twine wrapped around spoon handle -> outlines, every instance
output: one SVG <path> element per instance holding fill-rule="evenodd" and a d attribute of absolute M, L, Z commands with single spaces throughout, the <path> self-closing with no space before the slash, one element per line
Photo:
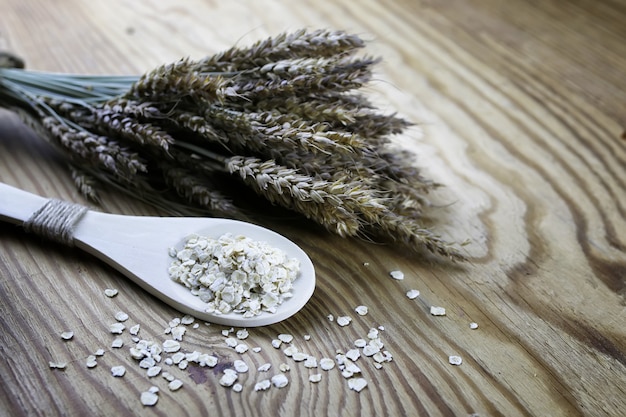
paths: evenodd
<path fill-rule="evenodd" d="M 26 231 L 33 233 L 54 241 L 70 246 L 74 245 L 73 233 L 74 227 L 77 223 L 88 210 L 85 206 L 56 199 L 49 199 L 24 222 L 23 226 Z"/>

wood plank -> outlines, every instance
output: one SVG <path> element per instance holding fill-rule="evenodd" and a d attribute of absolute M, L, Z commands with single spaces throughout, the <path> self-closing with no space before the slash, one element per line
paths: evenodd
<path fill-rule="evenodd" d="M 469 264 L 459 266 L 425 261 L 387 246 L 336 237 L 294 218 L 268 219 L 266 224 L 300 244 L 312 258 L 318 272 L 318 288 L 303 312 L 278 325 L 252 330 L 246 344 L 263 350 L 239 355 L 224 344 L 220 325 L 189 328 L 183 342 L 185 350 L 212 353 L 221 359 L 217 368 L 168 369 L 185 383 L 180 391 L 170 392 L 163 377 L 149 379 L 129 356 L 130 334 L 124 334 L 126 347 L 112 350 L 108 327 L 119 309 L 131 315 L 128 324 L 141 323 L 140 337 L 162 342 L 169 321 L 180 314 L 151 297 L 107 267 L 68 248 L 57 247 L 8 225 L 0 225 L 0 328 L 0 415 L 295 415 L 546 416 L 619 416 L 626 408 L 626 310 L 624 301 L 626 269 L 626 84 L 622 78 L 626 67 L 626 7 L 620 2 L 579 0 L 568 2 L 423 1 L 301 2 L 248 2 L 158 1 L 58 2 L 5 0 L 0 18 L 0 47 L 21 55 L 30 69 L 96 74 L 137 74 L 185 56 L 199 57 L 300 27 L 345 29 L 370 39 L 368 51 L 384 58 L 369 92 L 385 109 L 396 110 L 419 125 L 397 141 L 419 155 L 418 165 L 446 187 L 433 196 L 441 206 L 441 233 L 455 240 L 471 239 Z M 0 181 L 44 195 L 83 203 L 59 155 L 9 113 L 0 111 Z M 295 335 L 294 345 L 319 358 L 347 350 L 376 326 L 385 326 L 380 337 L 395 360 L 378 371 L 367 357 L 357 361 L 369 386 L 361 393 L 352 392 L 338 371 L 309 370 L 270 346 L 279 332 Z M 113 192 L 106 195 L 100 209 L 123 214 L 159 214 L 156 209 Z M 250 371 L 240 376 L 244 391 L 238 394 L 218 384 L 221 370 L 240 357 L 250 364 Z M 254 383 L 278 373 L 280 363 L 290 364 L 288 387 L 255 393 Z M 153 385 L 161 389 L 155 408 L 141 407 L 138 394 Z M 96 368 L 87 369 L 84 360 L 99 347 L 107 350 Z M 353 322 L 344 328 L 327 319 L 327 314 L 352 316 Z M 121 363 L 128 369 L 124 378 L 113 378 L 108 369 Z M 48 361 L 69 361 L 65 371 L 48 369 Z M 430 305 L 445 306 L 446 317 L 430 316 Z M 353 311 L 357 305 L 368 305 L 369 313 L 361 318 Z M 387 274 L 402 269 L 406 279 L 394 282 Z M 422 291 L 419 298 L 411 301 L 404 295 L 410 288 Z M 109 299 L 103 293 L 104 288 L 119 288 L 119 296 Z M 449 365 L 448 355 L 462 356 L 462 366 Z M 74 330 L 74 340 L 62 341 L 60 332 Z M 308 381 L 310 373 L 324 374 L 317 385 Z M 273 365 L 268 373 L 255 370 L 265 362 Z"/>

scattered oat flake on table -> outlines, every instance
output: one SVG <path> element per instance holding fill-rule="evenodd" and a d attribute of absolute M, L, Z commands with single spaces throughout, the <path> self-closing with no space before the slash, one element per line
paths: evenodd
<path fill-rule="evenodd" d="M 279 370 L 282 372 L 289 372 L 291 368 L 290 367 L 289 365 L 285 363 L 281 363 L 279 366 Z"/>
<path fill-rule="evenodd" d="M 142 392 L 140 396 L 141 403 L 145 406 L 153 406 L 157 403 L 158 399 L 158 395 L 156 393 L 149 391 L 145 391 L 147 392 Z"/>
<path fill-rule="evenodd" d="M 121 366 L 115 366 L 111 367 L 111 372 L 112 376 L 117 377 L 123 377 L 126 371 L 125 367 L 120 365 Z"/>
<path fill-rule="evenodd" d="M 271 383 L 269 379 L 264 379 L 266 380 L 259 381 L 259 382 L 255 384 L 254 389 L 256 391 L 263 391 L 269 389 L 271 385 Z"/>
<path fill-rule="evenodd" d="M 52 369 L 65 369 L 67 365 L 67 363 L 65 362 L 54 362 L 50 361 L 49 363 L 49 367 Z"/>
<path fill-rule="evenodd" d="M 168 383 L 168 388 L 172 391 L 176 391 L 182 387 L 183 386 L 183 382 L 182 381 L 178 379 L 174 379 Z"/>
<path fill-rule="evenodd" d="M 360 356 L 360 351 L 357 349 L 350 349 L 345 353 L 345 357 L 353 361 L 355 361 L 359 359 L 361 355 Z"/>
<path fill-rule="evenodd" d="M 241 329 L 236 332 L 236 337 L 241 340 L 245 340 L 249 335 L 249 333 L 247 329 Z"/>
<path fill-rule="evenodd" d="M 132 335 L 136 336 L 139 332 L 140 328 L 140 324 L 137 324 L 130 327 L 129 332 Z"/>
<path fill-rule="evenodd" d="M 318 364 L 317 360 L 316 358 L 312 356 L 308 356 L 305 360 L 303 366 L 310 369 L 317 368 Z"/>
<path fill-rule="evenodd" d="M 235 346 L 234 349 L 237 353 L 243 353 L 247 352 L 249 348 L 247 344 L 242 343 Z"/>
<path fill-rule="evenodd" d="M 355 309 L 355 312 L 361 316 L 367 315 L 368 313 L 368 307 L 363 305 L 359 306 L 358 305 Z"/>
<path fill-rule="evenodd" d="M 337 324 L 342 327 L 349 325 L 352 320 L 351 317 L 347 316 L 341 316 L 337 318 Z"/>
<path fill-rule="evenodd" d="M 260 372 L 266 372 L 271 368 L 271 364 L 269 363 L 265 363 L 257 368 L 257 371 Z"/>
<path fill-rule="evenodd" d="M 252 348 L 252 351 L 256 353 L 257 353 L 261 352 L 262 348 L 260 347 L 256 347 Z"/>
<path fill-rule="evenodd" d="M 243 388 L 242 384 L 238 383 L 236 383 L 232 386 L 232 390 L 237 393 L 242 392 Z"/>
<path fill-rule="evenodd" d="M 195 320 L 193 316 L 189 315 L 186 315 L 181 318 L 181 324 L 187 325 L 192 324 Z"/>
<path fill-rule="evenodd" d="M 61 333 L 61 338 L 65 340 L 71 340 L 73 338 L 74 334 L 72 331 L 68 331 Z"/>
<path fill-rule="evenodd" d="M 219 381 L 219 384 L 225 387 L 232 387 L 232 386 L 236 381 L 238 377 L 238 376 L 237 372 L 231 369 L 225 369 L 223 374 Z"/>
<path fill-rule="evenodd" d="M 248 372 L 249 368 L 247 364 L 244 361 L 240 360 L 236 360 L 233 362 L 233 366 L 235 370 L 239 373 L 244 373 Z"/>
<path fill-rule="evenodd" d="M 477 329 L 479 327 L 477 323 L 473 322 L 469 324 L 470 329 Z"/>
<path fill-rule="evenodd" d="M 420 294 L 420 291 L 418 290 L 412 289 L 408 291 L 407 291 L 406 295 L 409 299 L 413 299 L 417 298 Z"/>
<path fill-rule="evenodd" d="M 335 362 L 333 359 L 327 358 L 323 358 L 319 360 L 320 367 L 321 369 L 327 371 L 333 369 L 335 366 Z"/>
<path fill-rule="evenodd" d="M 444 316 L 446 315 L 446 311 L 445 308 L 436 306 L 431 306 L 430 309 L 430 314 L 434 316 Z"/>
<path fill-rule="evenodd" d="M 348 385 L 350 389 L 359 392 L 364 389 L 367 385 L 367 381 L 363 378 L 351 378 L 349 379 L 348 380 Z"/>
<path fill-rule="evenodd" d="M 95 355 L 89 355 L 87 358 L 86 362 L 86 366 L 89 368 L 93 368 L 97 366 L 97 362 L 96 357 Z"/>
<path fill-rule="evenodd" d="M 178 352 L 180 349 L 180 344 L 179 342 L 174 340 L 169 339 L 164 341 L 162 345 L 163 347 L 163 351 L 170 353 Z"/>
<path fill-rule="evenodd" d="M 305 334 L 303 337 L 303 338 L 305 341 L 309 341 L 311 338 L 312 337 L 308 334 Z"/>
<path fill-rule="evenodd" d="M 291 343 L 293 339 L 293 336 L 290 334 L 279 334 L 278 337 L 279 340 L 284 343 Z"/>
<path fill-rule="evenodd" d="M 119 348 L 123 347 L 124 343 L 123 339 L 119 338 L 115 338 L 112 342 L 111 344 L 111 348 Z"/>
<path fill-rule="evenodd" d="M 319 374 L 313 374 L 309 376 L 309 381 L 313 383 L 317 383 L 321 381 L 322 377 L 322 375 L 318 373 Z"/>
<path fill-rule="evenodd" d="M 95 357 L 96 356 L 103 356 L 105 353 L 104 349 L 99 349 L 94 352 Z"/>
<path fill-rule="evenodd" d="M 160 373 L 162 368 L 159 366 L 153 366 L 149 368 L 148 368 L 146 372 L 146 375 L 149 377 L 154 377 L 158 375 Z"/>
<path fill-rule="evenodd" d="M 239 343 L 237 339 L 232 337 L 227 337 L 224 341 L 228 347 L 235 348 Z"/>
<path fill-rule="evenodd" d="M 396 280 L 403 280 L 404 278 L 404 274 L 402 271 L 398 270 L 394 270 L 389 273 L 392 278 Z"/>
<path fill-rule="evenodd" d="M 115 319 L 120 322 L 123 322 L 129 319 L 129 318 L 128 314 L 122 311 L 120 311 L 115 314 Z"/>
<path fill-rule="evenodd" d="M 333 320 L 334 322 L 334 316 L 331 314 L 330 313 L 327 317 L 328 320 L 332 322 Z"/>
<path fill-rule="evenodd" d="M 114 323 L 110 325 L 110 332 L 114 334 L 122 334 L 125 328 L 125 326 L 124 324 L 117 322 L 119 323 Z"/>
<path fill-rule="evenodd" d="M 298 351 L 297 347 L 293 346 L 289 346 L 283 350 L 283 352 L 286 356 L 290 357 L 297 353 Z"/>
<path fill-rule="evenodd" d="M 354 346 L 358 348 L 362 348 L 366 346 L 367 345 L 367 341 L 363 339 L 358 339 L 354 341 Z"/>
<path fill-rule="evenodd" d="M 116 289 L 108 288 L 104 290 L 104 294 L 108 297 L 110 298 L 114 297 L 118 294 L 118 290 Z"/>
<path fill-rule="evenodd" d="M 283 373 L 275 375 L 271 378 L 271 382 L 275 387 L 279 388 L 282 388 L 288 385 L 289 380 L 288 379 Z"/>
<path fill-rule="evenodd" d="M 462 364 L 462 359 L 460 356 L 452 355 L 450 356 L 449 357 L 449 362 L 451 365 L 455 365 L 457 366 Z"/>

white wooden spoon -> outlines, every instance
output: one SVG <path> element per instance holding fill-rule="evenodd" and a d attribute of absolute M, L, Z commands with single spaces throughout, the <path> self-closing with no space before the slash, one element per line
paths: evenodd
<path fill-rule="evenodd" d="M 315 271 L 311 261 L 304 251 L 295 244 L 279 234 L 259 226 L 235 220 L 210 218 L 129 216 L 109 214 L 88 210 L 73 227 L 73 245 L 102 260 L 131 279 L 145 290 L 183 313 L 189 314 L 205 321 L 228 326 L 249 327 L 269 325 L 283 320 L 295 314 L 307 303 L 315 290 Z M 168 269 L 172 259 L 169 255 L 169 247 L 181 248 L 186 237 L 193 233 L 204 236 L 216 238 L 226 233 L 245 236 L 257 241 L 267 242 L 270 246 L 283 250 L 287 255 L 300 261 L 300 273 L 294 282 L 293 297 L 285 300 L 274 313 L 264 312 L 252 318 L 244 318 L 240 313 L 210 314 L 205 311 L 207 305 L 182 285 L 170 279 Z M 10 186 L 0 183 L 0 220 L 22 225 L 49 200 Z"/>

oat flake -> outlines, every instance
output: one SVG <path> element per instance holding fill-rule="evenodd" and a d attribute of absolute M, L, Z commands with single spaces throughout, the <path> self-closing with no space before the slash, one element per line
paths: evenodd
<path fill-rule="evenodd" d="M 154 406 L 158 401 L 158 396 L 157 394 L 153 392 L 148 391 L 146 392 L 142 392 L 140 396 L 141 403 L 145 406 Z"/>
<path fill-rule="evenodd" d="M 406 295 L 409 299 L 413 299 L 417 298 L 420 294 L 420 291 L 418 290 L 412 289 L 408 291 L 407 291 Z"/>
<path fill-rule="evenodd" d="M 460 356 L 452 355 L 450 356 L 449 357 L 449 363 L 452 365 L 458 366 L 462 364 L 462 359 Z"/>
<path fill-rule="evenodd" d="M 368 313 L 368 307 L 363 305 L 359 306 L 358 305 L 355 309 L 355 312 L 361 316 L 367 315 Z"/>
<path fill-rule="evenodd" d="M 256 391 L 263 391 L 269 389 L 271 385 L 271 383 L 269 379 L 264 379 L 266 380 L 259 381 L 259 382 L 255 384 L 254 389 Z"/>
<path fill-rule="evenodd" d="M 363 378 L 352 378 L 348 380 L 348 385 L 350 389 L 359 392 L 364 389 L 367 385 L 367 381 Z"/>
<path fill-rule="evenodd" d="M 436 306 L 431 306 L 430 309 L 430 314 L 434 316 L 444 316 L 446 315 L 446 311 L 445 308 Z"/>
<path fill-rule="evenodd" d="M 115 289 L 108 288 L 104 290 L 104 294 L 108 297 L 110 298 L 115 297 L 118 293 L 118 291 L 119 290 Z"/>
<path fill-rule="evenodd" d="M 111 367 L 111 372 L 112 376 L 117 377 L 123 377 L 126 371 L 125 367 L 120 365 L 121 366 L 115 366 Z"/>
<path fill-rule="evenodd" d="M 398 270 L 395 270 L 390 272 L 390 275 L 393 279 L 398 280 L 403 280 L 404 278 L 404 274 L 402 271 Z"/>

